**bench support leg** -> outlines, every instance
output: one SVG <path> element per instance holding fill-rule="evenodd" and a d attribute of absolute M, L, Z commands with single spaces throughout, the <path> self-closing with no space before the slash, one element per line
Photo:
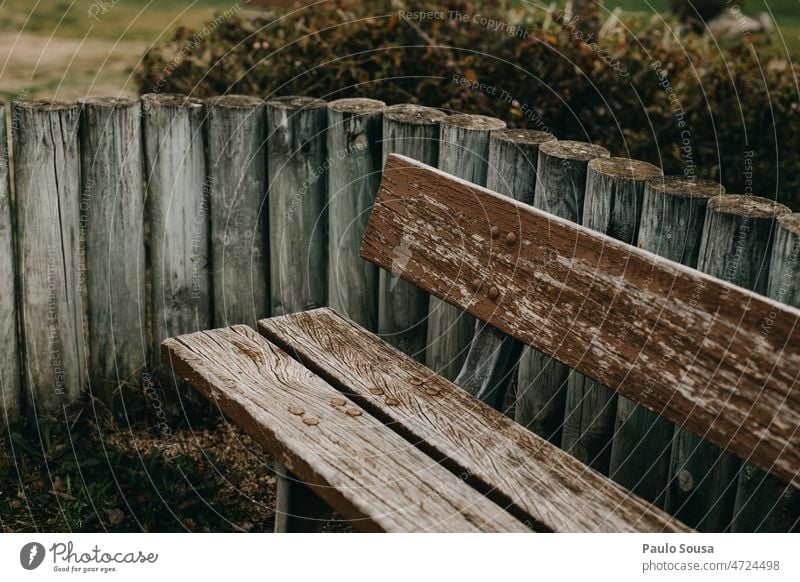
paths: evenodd
<path fill-rule="evenodd" d="M 332 517 L 333 512 L 324 501 L 299 479 L 288 471 L 281 463 L 275 461 L 274 465 L 277 481 L 275 528 L 275 533 L 312 533 L 319 532 L 326 521 Z"/>

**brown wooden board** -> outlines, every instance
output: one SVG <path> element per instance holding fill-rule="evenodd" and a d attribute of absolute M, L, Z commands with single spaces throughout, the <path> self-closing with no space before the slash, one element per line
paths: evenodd
<path fill-rule="evenodd" d="M 796 386 L 800 369 L 800 311 L 517 202 L 401 156 L 390 156 L 361 250 L 362 256 L 384 268 L 391 268 L 391 250 L 403 238 L 410 242 L 409 260 L 401 276 L 433 294 L 529 344 L 693 432 L 796 485 L 800 484 L 800 393 Z M 774 322 L 763 332 L 764 322 Z"/>
<path fill-rule="evenodd" d="M 269 451 L 289 470 L 310 485 L 315 492 L 355 526 L 365 531 L 514 532 L 529 531 L 524 524 L 496 505 L 353 403 L 331 386 L 245 325 L 201 332 L 166 340 L 162 345 L 162 360 Z"/>
<path fill-rule="evenodd" d="M 560 449 L 471 396 L 457 386 L 330 309 L 319 310 L 259 321 L 259 331 L 388 425 L 526 522 L 543 531 L 591 532 L 688 531 L 683 524 L 587 467 Z"/>

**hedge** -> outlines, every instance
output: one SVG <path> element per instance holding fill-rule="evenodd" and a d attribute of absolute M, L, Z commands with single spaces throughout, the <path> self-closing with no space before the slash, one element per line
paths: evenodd
<path fill-rule="evenodd" d="M 148 51 L 137 73 L 141 92 L 181 92 L 201 97 L 225 93 L 241 93 L 262 96 L 305 94 L 331 99 L 355 96 L 378 98 L 390 103 L 414 102 L 451 110 L 495 115 L 517 126 L 547 129 L 560 138 L 590 140 L 610 148 L 615 153 L 658 163 L 669 173 L 697 175 L 722 181 L 730 192 L 759 194 L 800 208 L 798 65 L 783 58 L 766 41 L 747 34 L 723 47 L 658 14 L 649 19 L 621 14 L 582 18 L 517 2 L 446 2 L 434 13 L 427 2 L 388 0 L 360 4 L 338 0 L 290 13 L 270 12 L 257 16 L 230 9 L 198 32 L 180 28 L 171 41 Z"/>

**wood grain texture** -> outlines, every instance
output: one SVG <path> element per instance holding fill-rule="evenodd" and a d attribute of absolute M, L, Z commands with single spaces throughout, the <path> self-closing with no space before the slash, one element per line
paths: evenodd
<path fill-rule="evenodd" d="M 646 162 L 625 158 L 601 157 L 590 161 L 588 165 L 586 191 L 582 224 L 587 227 L 632 245 L 637 238 L 645 185 L 648 180 L 663 174 L 660 169 Z M 618 399 L 616 392 L 607 388 L 599 382 L 579 373 L 573 373 L 568 377 L 562 443 L 562 447 L 603 474 L 608 474 Z"/>
<path fill-rule="evenodd" d="M 235 324 L 254 324 L 256 320 L 269 314 L 269 257 L 267 227 L 267 209 L 266 108 L 263 100 L 254 97 L 237 95 L 227 95 L 206 100 L 207 163 L 210 198 L 211 273 L 213 304 L 213 326 L 218 327 Z"/>
<path fill-rule="evenodd" d="M 90 391 L 93 395 L 110 407 L 118 418 L 133 413 L 131 397 L 137 392 L 148 361 L 147 305 L 145 271 L 143 152 L 141 122 L 141 103 L 137 100 L 114 98 L 89 98 L 81 101 L 81 178 L 82 182 L 81 221 L 85 244 Z"/>
<path fill-rule="evenodd" d="M 533 203 L 535 207 L 572 222 L 580 223 L 583 211 L 588 163 L 593 159 L 609 157 L 610 153 L 605 148 L 584 142 L 570 141 L 550 141 L 540 146 L 537 164 L 537 181 Z M 528 348 L 524 350 L 520 359 L 516 390 L 515 419 L 537 434 L 560 446 L 562 440 L 567 384 L 570 373 L 570 368 L 539 351 Z"/>
<path fill-rule="evenodd" d="M 145 173 L 150 226 L 149 240 L 150 244 L 153 344 L 152 357 L 157 376 L 164 386 L 171 387 L 172 378 L 168 371 L 158 368 L 159 345 L 164 339 L 177 335 L 208 328 L 211 321 L 209 247 L 209 189 L 207 180 L 203 126 L 204 109 L 202 101 L 181 95 L 150 94 L 141 96 L 144 115 L 143 133 L 145 148 Z"/>
<path fill-rule="evenodd" d="M 329 164 L 326 153 L 327 102 L 315 98 L 287 96 L 267 102 L 268 135 L 269 217 L 271 314 L 284 314 L 327 305 L 327 242 L 327 171 Z"/>
<path fill-rule="evenodd" d="M 331 386 L 245 325 L 198 333 L 164 341 L 161 361 L 173 369 L 269 451 L 290 471 L 299 477 L 353 525 L 365 531 L 424 532 L 527 531 L 525 525 L 484 497 L 353 403 Z M 336 406 L 332 399 L 345 400 L 344 406 Z"/>
<path fill-rule="evenodd" d="M 752 196 L 726 195 L 709 199 L 698 258 L 697 268 L 729 283 L 764 294 L 766 289 L 773 234 L 778 216 L 789 212 L 788 208 L 765 199 Z M 671 460 L 671 480 L 666 499 L 666 509 L 699 530 L 712 532 L 725 531 L 730 527 L 737 486 L 737 476 L 740 466 L 740 459 L 724 451 L 702 432 L 698 433 L 680 429 L 675 434 Z M 758 341 L 764 317 L 749 331 L 752 335 L 751 341 Z M 774 402 L 773 407 L 792 406 L 787 402 Z M 758 344 L 753 349 L 771 350 L 766 344 Z M 787 348 L 797 353 L 797 344 L 788 343 Z M 719 301 L 728 301 L 727 295 L 723 292 Z M 769 411 L 770 415 L 777 413 L 774 409 Z M 738 389 L 742 386 L 731 382 Z M 747 328 L 738 330 L 744 334 Z"/>
<path fill-rule="evenodd" d="M 264 320 L 259 323 L 260 332 L 353 399 L 388 425 L 515 514 L 540 530 L 581 532 L 600 531 L 686 531 L 683 525 L 580 463 L 567 454 L 466 393 L 458 387 L 328 308 L 309 312 Z"/>
<path fill-rule="evenodd" d="M 645 185 L 637 243 L 638 247 L 693 268 L 697 263 L 707 202 L 711 197 L 724 194 L 724 188 L 717 183 L 677 176 L 651 178 Z M 663 508 L 669 476 L 670 457 L 675 426 L 672 422 L 624 397 L 618 400 L 615 429 L 610 461 L 609 474 L 613 479 L 646 500 Z"/>
<path fill-rule="evenodd" d="M 332 101 L 328 106 L 327 148 L 330 165 L 328 172 L 328 299 L 330 305 L 371 330 L 376 330 L 378 325 L 378 268 L 361 259 L 358 252 L 360 243 L 379 184 L 382 166 L 381 144 L 384 103 L 376 100 L 355 98 Z"/>
<path fill-rule="evenodd" d="M 781 532 L 800 531 L 800 490 L 767 473 L 748 462 L 744 464 L 740 472 L 734 508 L 732 532 Z M 785 214 L 779 218 L 773 245 L 767 289 L 767 296 L 793 307 L 800 308 L 800 214 Z M 773 313 L 763 323 L 760 331 L 761 335 L 770 333 Z"/>
<path fill-rule="evenodd" d="M 405 263 L 408 246 L 401 244 L 395 251 L 395 261 L 393 269 L 379 271 L 379 299 L 378 332 L 385 341 L 424 363 L 427 338 L 429 295 L 423 290 L 399 277 L 399 273 Z M 384 114 L 382 153 L 384 165 L 390 152 L 407 156 L 432 166 L 438 166 L 440 123 L 448 114 L 435 109 L 412 104 L 401 104 L 387 107 Z"/>
<path fill-rule="evenodd" d="M 442 121 L 438 166 L 442 171 L 484 187 L 488 176 L 489 140 L 491 132 L 505 128 L 506 124 L 502 120 L 480 115 L 456 114 L 448 117 Z M 451 380 L 456 378 L 466 359 L 475 328 L 475 319 L 456 308 L 432 296 L 429 307 L 426 354 L 426 365 Z"/>
<path fill-rule="evenodd" d="M 0 272 L 4 274 L 0 279 L 0 337 L 5 338 L 6 348 L 0 354 L 0 428 L 20 418 L 22 402 L 22 383 L 20 359 L 21 346 L 19 342 L 18 327 L 17 292 L 17 271 L 15 259 L 14 238 L 15 221 L 12 217 L 8 143 L 7 144 L 6 109 L 5 103 L 0 103 L 0 136 L 4 136 L 0 143 Z"/>
<path fill-rule="evenodd" d="M 501 196 L 401 156 L 390 156 L 361 250 L 362 256 L 384 268 L 391 268 L 390 250 L 403 234 L 411 234 L 412 252 L 402 276 L 441 298 L 523 341 L 692 431 L 794 483 L 800 483 L 800 396 L 795 385 L 800 371 L 798 311 L 711 277 Z M 772 334 L 757 346 L 757 332 L 765 317 L 774 310 L 777 314 Z M 493 243 L 490 230 L 494 225 L 504 236 L 513 231 L 520 244 Z M 451 217 L 464 213 L 459 230 L 450 229 Z M 471 287 L 476 278 L 483 283 L 478 292 Z M 493 286 L 497 292 L 495 300 L 488 296 Z"/>
<path fill-rule="evenodd" d="M 31 414 L 60 412 L 64 404 L 77 399 L 85 387 L 86 375 L 83 323 L 82 290 L 80 275 L 80 216 L 79 109 L 75 103 L 62 101 L 13 101 L 12 124 L 16 218 L 18 233 L 18 258 L 25 388 Z"/>

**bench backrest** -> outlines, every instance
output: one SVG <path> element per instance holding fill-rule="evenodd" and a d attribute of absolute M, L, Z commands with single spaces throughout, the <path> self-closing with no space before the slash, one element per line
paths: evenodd
<path fill-rule="evenodd" d="M 800 311 L 794 309 L 446 174 L 434 168 L 399 155 L 390 154 L 361 248 L 362 257 L 431 293 L 691 431 L 799 487 L 800 437 L 800 394 L 796 387 L 800 373 Z"/>

